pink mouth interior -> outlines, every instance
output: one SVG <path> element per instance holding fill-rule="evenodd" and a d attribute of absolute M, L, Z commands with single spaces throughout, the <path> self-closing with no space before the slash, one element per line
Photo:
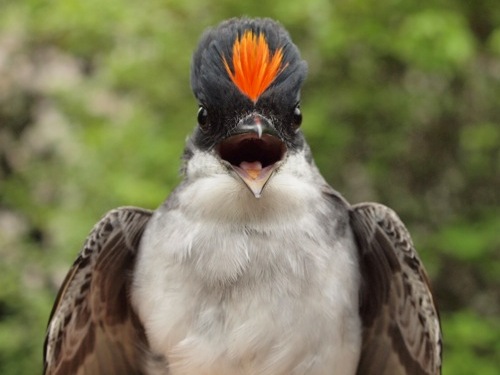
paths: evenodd
<path fill-rule="evenodd" d="M 239 167 L 245 171 L 252 179 L 257 179 L 260 174 L 262 170 L 262 165 L 260 161 L 248 162 L 244 161 L 240 163 Z"/>
<path fill-rule="evenodd" d="M 273 165 L 278 161 L 282 160 L 286 151 L 286 147 L 284 143 L 276 137 L 268 134 L 263 134 L 260 139 L 257 134 L 249 133 L 230 137 L 220 142 L 217 148 L 220 157 L 232 165 L 240 168 L 247 172 L 249 176 L 258 176 L 262 170 L 269 166 Z"/>

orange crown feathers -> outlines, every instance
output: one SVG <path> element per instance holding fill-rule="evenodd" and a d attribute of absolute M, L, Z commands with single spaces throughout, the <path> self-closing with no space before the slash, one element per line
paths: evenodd
<path fill-rule="evenodd" d="M 282 48 L 278 48 L 272 56 L 266 39 L 262 33 L 255 35 L 253 31 L 248 30 L 238 39 L 234 43 L 232 57 L 233 68 L 234 72 L 230 69 L 228 62 L 224 56 L 223 61 L 226 70 L 231 79 L 241 92 L 247 96 L 255 103 L 259 97 L 270 85 L 274 80 L 288 65 L 282 66 L 283 54 Z"/>

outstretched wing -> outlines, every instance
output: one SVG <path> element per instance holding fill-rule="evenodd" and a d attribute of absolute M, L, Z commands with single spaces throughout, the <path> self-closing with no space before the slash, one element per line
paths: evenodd
<path fill-rule="evenodd" d="M 360 294 L 360 312 L 363 324 L 363 340 L 361 356 L 357 375 L 436 375 L 441 373 L 441 353 L 442 347 L 439 317 L 431 292 L 427 275 L 414 247 L 410 235 L 399 217 L 390 209 L 382 205 L 373 203 L 365 203 L 351 207 L 351 224 L 358 245 L 362 278 L 362 284 Z"/>
<path fill-rule="evenodd" d="M 91 374 L 95 375 L 132 374 L 140 374 L 141 356 L 145 346 L 145 337 L 143 329 L 130 305 L 129 292 L 130 283 L 136 252 L 143 232 L 152 212 L 138 208 L 124 207 L 109 212 L 95 226 L 88 237 L 79 255 L 66 277 L 55 302 L 49 322 L 45 342 L 44 355 L 45 375 Z"/>

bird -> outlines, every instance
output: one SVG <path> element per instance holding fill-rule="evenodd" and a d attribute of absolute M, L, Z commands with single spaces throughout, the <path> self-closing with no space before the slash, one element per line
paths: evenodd
<path fill-rule="evenodd" d="M 238 17 L 225 20 L 203 32 L 191 62 L 191 87 L 199 107 L 194 131 L 187 141 L 181 160 L 182 181 L 154 211 L 126 206 L 111 210 L 94 226 L 60 288 L 49 319 L 44 346 L 44 375 L 78 374 L 211 375 L 353 375 L 433 375 L 441 373 L 442 341 L 439 315 L 426 272 L 404 224 L 393 210 L 379 203 L 350 203 L 325 181 L 315 163 L 302 131 L 301 89 L 307 74 L 307 65 L 286 29 L 274 19 Z"/>

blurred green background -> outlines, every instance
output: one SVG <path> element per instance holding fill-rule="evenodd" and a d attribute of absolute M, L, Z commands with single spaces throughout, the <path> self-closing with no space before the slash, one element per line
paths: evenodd
<path fill-rule="evenodd" d="M 190 57 L 204 28 L 236 15 L 267 16 L 280 20 L 287 28 L 309 64 L 309 74 L 303 92 L 304 129 L 321 170 L 331 184 L 352 202 L 379 201 L 395 209 L 407 224 L 429 272 L 441 311 L 444 334 L 444 375 L 499 374 L 500 364 L 500 7 L 498 0 L 458 1 L 380 0 L 236 1 L 153 0 L 149 1 L 0 0 L 0 375 L 41 373 L 42 348 L 47 320 L 58 287 L 92 225 L 110 208 L 128 204 L 155 209 L 179 181 L 178 170 L 184 141 L 195 125 L 197 106 L 189 88 Z"/>

